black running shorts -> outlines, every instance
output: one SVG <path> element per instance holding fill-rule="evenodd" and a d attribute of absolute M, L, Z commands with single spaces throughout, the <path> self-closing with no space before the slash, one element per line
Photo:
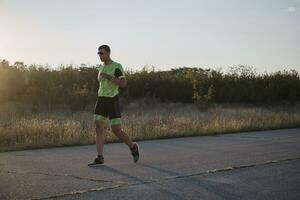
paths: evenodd
<path fill-rule="evenodd" d="M 108 117 L 110 125 L 114 125 L 121 124 L 121 113 L 120 109 L 119 98 L 117 94 L 115 97 L 105 97 L 99 96 L 96 103 L 95 107 L 94 116 L 94 120 L 101 120 L 106 122 Z"/>

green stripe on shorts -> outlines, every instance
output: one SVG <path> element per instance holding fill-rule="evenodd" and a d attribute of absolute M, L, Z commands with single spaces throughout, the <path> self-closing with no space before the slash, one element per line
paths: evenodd
<path fill-rule="evenodd" d="M 110 126 L 115 125 L 120 125 L 122 123 L 121 118 L 113 118 L 115 119 L 110 119 L 109 122 Z"/>
<path fill-rule="evenodd" d="M 103 121 L 106 123 L 107 122 L 107 118 L 101 115 L 95 114 L 94 115 L 94 121 L 100 121 L 98 120 Z"/>

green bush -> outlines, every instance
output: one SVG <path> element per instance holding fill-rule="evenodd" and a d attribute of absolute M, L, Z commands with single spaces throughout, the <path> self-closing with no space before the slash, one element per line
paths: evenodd
<path fill-rule="evenodd" d="M 154 99 L 163 102 L 171 102 L 194 103 L 203 108 L 215 103 L 234 103 L 264 105 L 283 104 L 295 104 L 300 101 L 300 78 L 299 73 L 295 70 L 285 70 L 274 73 L 267 74 L 257 74 L 252 67 L 240 65 L 233 67 L 225 74 L 220 71 L 210 69 L 194 68 L 180 68 L 167 71 L 162 71 L 146 70 L 144 67 L 143 70 L 134 72 L 130 71 L 126 72 L 126 76 L 128 81 L 128 88 L 121 90 L 121 98 L 123 102 L 127 103 L 134 99 L 149 99 L 150 102 Z M 68 107 L 72 110 L 81 110 L 94 104 L 96 100 L 98 87 L 97 72 L 96 66 L 91 66 L 81 65 L 80 67 L 66 66 L 61 66 L 55 69 L 50 69 L 49 67 L 32 65 L 28 66 L 21 62 L 17 62 L 13 65 L 9 65 L 8 61 L 2 60 L 0 64 L 0 102 L 23 102 L 31 106 L 35 110 L 41 107 L 50 109 L 62 106 Z"/>

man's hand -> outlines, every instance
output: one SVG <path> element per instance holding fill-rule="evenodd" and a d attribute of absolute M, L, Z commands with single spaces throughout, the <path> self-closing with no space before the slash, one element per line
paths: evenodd
<path fill-rule="evenodd" d="M 113 76 L 109 75 L 105 73 L 101 73 L 100 76 L 100 77 L 108 80 L 112 80 Z"/>

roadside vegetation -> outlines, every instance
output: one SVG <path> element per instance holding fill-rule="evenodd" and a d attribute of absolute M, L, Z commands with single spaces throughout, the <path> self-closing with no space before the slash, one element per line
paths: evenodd
<path fill-rule="evenodd" d="M 253 68 L 248 66 L 234 66 L 226 73 L 210 69 L 194 68 L 180 68 L 167 71 L 157 71 L 145 67 L 139 71 L 126 71 L 127 78 L 129 83 L 127 89 L 121 91 L 120 97 L 123 110 L 123 119 L 124 129 L 134 140 L 138 140 L 219 134 L 255 130 L 262 130 L 300 127 L 300 77 L 298 72 L 294 70 L 277 72 L 270 74 L 257 74 Z M 96 66 L 90 66 L 82 65 L 78 67 L 68 66 L 61 66 L 55 69 L 51 69 L 44 66 L 26 66 L 22 61 L 11 65 L 3 59 L 0 63 L 0 151 L 18 150 L 58 146 L 94 144 L 93 108 L 97 95 L 98 82 Z M 106 128 L 106 142 L 115 142 L 119 140 Z"/>

